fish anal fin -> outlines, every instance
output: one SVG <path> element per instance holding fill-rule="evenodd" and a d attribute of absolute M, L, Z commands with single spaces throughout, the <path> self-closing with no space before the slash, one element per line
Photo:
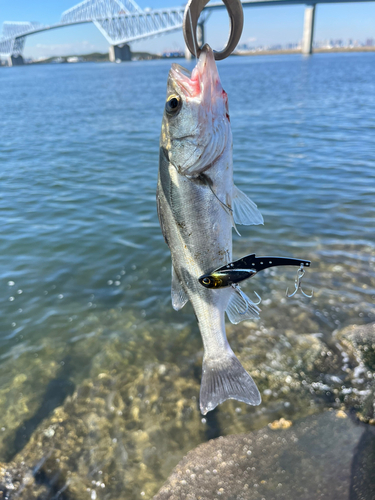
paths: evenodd
<path fill-rule="evenodd" d="M 171 291 L 172 307 L 177 311 L 182 309 L 187 302 L 188 298 L 176 273 L 172 264 L 172 280 Z"/>
<path fill-rule="evenodd" d="M 261 402 L 261 396 L 257 387 L 251 376 L 245 370 L 233 352 L 229 347 L 225 350 L 225 355 L 218 358 L 204 358 L 202 376 L 200 395 L 200 408 L 202 415 L 206 414 L 220 404 L 229 399 L 232 399 L 246 403 L 250 405 L 259 405 Z"/>
<path fill-rule="evenodd" d="M 227 315 L 232 324 L 237 324 L 244 320 L 253 319 L 259 318 L 260 309 L 247 295 L 243 293 L 238 284 L 236 288 L 232 288 L 232 292 L 226 311 Z"/>
<path fill-rule="evenodd" d="M 233 190 L 233 211 L 234 219 L 235 223 L 242 225 L 255 225 L 264 224 L 264 220 L 256 204 L 251 200 L 247 196 L 247 195 L 234 185 Z"/>

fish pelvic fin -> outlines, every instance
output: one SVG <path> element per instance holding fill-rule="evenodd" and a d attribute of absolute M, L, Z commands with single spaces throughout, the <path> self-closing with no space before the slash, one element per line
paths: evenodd
<path fill-rule="evenodd" d="M 219 358 L 203 358 L 202 377 L 200 393 L 200 409 L 202 414 L 205 415 L 220 404 L 229 399 L 233 399 L 239 401 L 255 406 L 261 404 L 261 396 L 257 387 L 251 376 L 245 370 L 233 352 L 228 346 L 223 356 Z"/>
<path fill-rule="evenodd" d="M 236 285 L 233 289 L 226 311 L 228 317 L 232 324 L 237 324 L 242 321 L 252 319 L 259 319 L 259 313 L 261 310 L 258 306 L 258 304 L 254 303 L 241 289 L 239 285 Z"/>

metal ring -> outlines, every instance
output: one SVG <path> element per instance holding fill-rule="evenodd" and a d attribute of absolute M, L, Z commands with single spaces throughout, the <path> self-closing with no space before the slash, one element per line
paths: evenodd
<path fill-rule="evenodd" d="M 236 47 L 242 34 L 244 20 L 242 4 L 240 0 L 222 0 L 227 9 L 230 21 L 230 34 L 225 48 L 221 51 L 214 51 L 215 60 L 220 60 L 224 59 L 230 55 Z M 190 52 L 197 57 L 199 57 L 201 50 L 197 43 L 196 31 L 199 17 L 209 0 L 189 0 L 185 9 L 183 23 L 183 30 L 185 42 Z"/>

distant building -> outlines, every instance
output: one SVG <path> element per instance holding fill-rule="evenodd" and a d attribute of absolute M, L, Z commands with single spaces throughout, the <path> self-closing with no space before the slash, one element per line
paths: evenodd
<path fill-rule="evenodd" d="M 84 58 L 76 56 L 71 56 L 73 57 L 68 57 L 67 60 L 68 63 L 75 63 L 82 62 Z"/>
<path fill-rule="evenodd" d="M 184 52 L 179 50 L 175 51 L 172 51 L 164 52 L 162 55 L 163 58 L 179 58 L 184 57 Z"/>

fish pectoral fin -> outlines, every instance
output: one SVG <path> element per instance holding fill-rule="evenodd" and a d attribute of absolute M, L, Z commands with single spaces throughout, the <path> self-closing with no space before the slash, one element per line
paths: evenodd
<path fill-rule="evenodd" d="M 232 324 L 237 324 L 243 321 L 249 319 L 259 318 L 259 313 L 261 310 L 241 289 L 238 284 L 232 288 L 231 296 L 226 310 L 227 315 Z"/>
<path fill-rule="evenodd" d="M 223 402 L 229 399 L 234 399 L 252 405 L 259 405 L 261 402 L 261 396 L 257 387 L 251 376 L 245 370 L 228 345 L 224 352 L 220 354 L 217 358 L 203 358 L 202 377 L 200 393 L 200 409 L 203 416 Z"/>
<path fill-rule="evenodd" d="M 233 194 L 233 214 L 235 223 L 243 225 L 255 225 L 264 224 L 263 218 L 257 206 L 253 201 L 249 199 L 245 193 L 244 193 L 234 185 Z"/>
<path fill-rule="evenodd" d="M 172 264 L 172 280 L 171 291 L 172 307 L 177 311 L 183 308 L 186 303 L 188 302 L 188 298 L 176 273 Z"/>

